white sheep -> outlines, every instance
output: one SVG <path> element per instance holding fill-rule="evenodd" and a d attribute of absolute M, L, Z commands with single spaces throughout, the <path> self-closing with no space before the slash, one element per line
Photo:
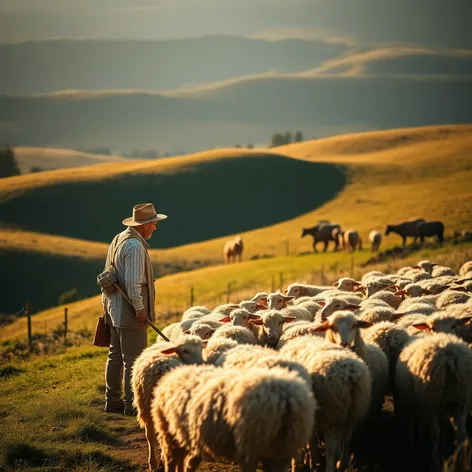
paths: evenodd
<path fill-rule="evenodd" d="M 461 277 L 465 277 L 469 272 L 472 272 L 472 260 L 466 262 L 461 266 L 459 270 L 459 274 Z"/>
<path fill-rule="evenodd" d="M 460 337 L 459 330 L 460 327 L 465 325 L 472 320 L 472 315 L 461 317 L 456 317 L 451 313 L 445 312 L 438 312 L 428 317 L 424 321 L 413 323 L 412 326 L 417 329 L 431 333 L 440 333 L 453 334 Z"/>
<path fill-rule="evenodd" d="M 232 339 L 221 337 L 217 338 L 210 338 L 203 352 L 203 356 L 205 361 L 210 364 L 215 364 L 217 360 L 222 354 L 228 350 L 240 345 L 238 342 Z"/>
<path fill-rule="evenodd" d="M 297 298 L 303 296 L 314 296 L 333 288 L 330 286 L 316 286 L 307 284 L 299 283 L 293 283 L 289 285 L 285 291 L 285 295 L 290 296 Z"/>
<path fill-rule="evenodd" d="M 296 321 L 296 318 L 292 316 L 291 317 L 285 316 L 279 311 L 273 310 L 267 310 L 261 314 L 260 318 L 256 320 L 251 320 L 251 323 L 259 327 L 259 343 L 265 346 L 276 347 L 279 339 L 282 334 L 284 324 L 291 322 Z"/>
<path fill-rule="evenodd" d="M 314 316 L 311 311 L 305 308 L 304 305 L 298 305 L 296 306 L 288 306 L 280 310 L 283 315 L 288 318 L 295 317 L 297 321 L 314 321 Z"/>
<path fill-rule="evenodd" d="M 447 290 L 438 295 L 436 301 L 436 305 L 439 309 L 443 309 L 449 305 L 456 304 L 466 303 L 471 297 L 469 294 L 452 290 Z"/>
<path fill-rule="evenodd" d="M 380 300 L 386 303 L 395 309 L 398 309 L 402 301 L 403 300 L 401 295 L 396 295 L 396 294 L 386 290 L 382 290 L 377 292 L 367 299 L 371 301 L 376 300 Z"/>
<path fill-rule="evenodd" d="M 195 336 L 183 336 L 174 343 L 160 343 L 144 349 L 133 364 L 131 382 L 134 396 L 133 404 L 137 410 L 137 420 L 141 426 L 145 428 L 145 433 L 148 444 L 149 455 L 148 459 L 149 467 L 152 471 L 159 466 L 159 460 L 155 453 L 156 437 L 154 426 L 150 410 L 154 387 L 166 373 L 175 368 L 187 364 L 203 364 L 202 351 L 204 344 L 201 339 Z"/>
<path fill-rule="evenodd" d="M 351 437 L 354 430 L 366 418 L 371 402 L 372 381 L 368 367 L 357 355 L 346 349 L 313 336 L 303 336 L 291 340 L 284 345 L 280 351 L 285 358 L 302 364 L 310 374 L 313 387 L 319 407 L 315 414 L 315 431 L 310 444 L 310 451 L 312 455 L 311 466 L 316 463 L 316 455 L 318 448 L 318 439 L 323 438 L 325 443 L 326 467 L 326 472 L 334 472 L 337 460 L 341 459 L 340 470 L 344 470 L 347 465 Z"/>
<path fill-rule="evenodd" d="M 401 312 L 395 312 L 397 311 L 390 307 L 376 306 L 370 306 L 362 310 L 362 311 L 358 316 L 359 319 L 365 321 L 369 322 L 372 324 L 379 323 L 385 321 L 389 321 L 394 322 L 401 318 L 405 314 Z"/>
<path fill-rule="evenodd" d="M 188 320 L 186 319 L 198 318 L 206 314 L 207 314 L 211 313 L 211 309 L 210 311 L 206 306 L 192 306 L 184 312 L 181 318 L 181 321 Z"/>
<path fill-rule="evenodd" d="M 207 371 L 193 367 L 180 369 L 168 375 L 156 389 L 153 405 L 153 415 L 159 430 L 159 441 L 164 443 L 163 452 L 167 450 L 165 442 L 175 441 L 181 450 L 186 453 L 189 470 L 195 470 L 202 455 L 209 455 L 214 458 L 225 458 L 237 461 L 242 471 L 255 472 L 259 461 L 263 462 L 263 467 L 278 471 L 288 468 L 291 459 L 310 437 L 316 408 L 316 402 L 308 386 L 297 374 L 278 368 L 270 369 L 215 369 Z M 174 463 L 175 453 L 169 462 L 164 456 L 165 462 L 178 467 L 184 464 Z"/>
<path fill-rule="evenodd" d="M 395 380 L 395 414 L 408 423 L 410 436 L 412 439 L 412 419 L 416 417 L 424 424 L 428 424 L 430 435 L 432 470 L 442 470 L 442 466 L 439 451 L 439 437 L 447 432 L 442 429 L 449 423 L 449 417 L 453 415 L 455 430 L 456 444 L 460 446 L 467 440 L 466 422 L 472 403 L 472 351 L 467 345 L 454 335 L 441 333 L 418 339 L 408 344 L 401 353 L 397 362 Z M 457 457 L 457 463 L 462 464 L 463 457 Z"/>
<path fill-rule="evenodd" d="M 281 309 L 286 307 L 295 297 L 291 296 L 287 296 L 279 292 L 274 292 L 276 293 L 271 293 L 267 296 L 268 308 L 269 309 L 281 310 Z"/>
<path fill-rule="evenodd" d="M 371 251 L 376 253 L 379 249 L 381 243 L 382 237 L 381 233 L 379 231 L 373 230 L 369 233 L 368 239 L 371 244 Z"/>
<path fill-rule="evenodd" d="M 240 326 L 225 325 L 217 329 L 213 334 L 213 339 L 219 338 L 223 338 L 232 339 L 236 341 L 241 344 L 259 344 L 258 340 L 252 331 L 247 328 Z"/>
<path fill-rule="evenodd" d="M 456 276 L 456 272 L 449 267 L 436 265 L 433 269 L 431 273 L 431 274 L 433 278 L 445 276 Z"/>
<path fill-rule="evenodd" d="M 320 313 L 321 319 L 324 320 L 335 312 L 342 310 L 352 310 L 356 311 L 361 307 L 362 299 L 353 295 L 349 296 L 328 298 L 323 304 L 323 307 Z"/>
<path fill-rule="evenodd" d="M 348 277 L 341 277 L 337 282 L 333 283 L 333 287 L 334 286 L 339 290 L 350 292 L 364 291 L 365 287 L 359 282 L 352 278 Z"/>
<path fill-rule="evenodd" d="M 350 311 L 339 311 L 330 316 L 327 320 L 315 329 L 315 331 L 324 332 L 327 340 L 333 343 L 352 350 L 366 363 L 369 368 L 372 378 L 372 411 L 375 415 L 380 412 L 382 408 L 385 395 L 389 381 L 389 364 L 386 354 L 376 344 L 372 343 L 366 344 L 362 338 L 360 329 L 365 328 L 369 328 L 372 324 L 358 319 Z"/>
<path fill-rule="evenodd" d="M 276 347 L 277 351 L 289 341 L 294 338 L 302 336 L 316 336 L 321 338 L 325 337 L 323 333 L 314 332 L 314 328 L 319 324 L 305 321 L 298 321 L 284 325 L 282 334 L 279 339 Z"/>

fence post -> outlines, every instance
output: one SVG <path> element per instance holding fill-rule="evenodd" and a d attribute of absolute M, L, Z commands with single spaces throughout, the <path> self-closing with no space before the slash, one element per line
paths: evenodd
<path fill-rule="evenodd" d="M 287 240 L 289 239 L 285 240 L 286 251 L 286 255 L 288 256 L 290 252 L 289 249 L 289 240 Z"/>
<path fill-rule="evenodd" d="M 275 277 L 273 273 L 272 275 L 271 291 L 273 294 L 275 291 Z"/>
<path fill-rule="evenodd" d="M 354 255 L 351 256 L 350 272 L 350 276 L 351 278 L 353 277 L 354 269 Z"/>
<path fill-rule="evenodd" d="M 66 306 L 64 309 L 64 344 L 66 344 L 67 340 L 68 322 L 68 309 Z"/>
<path fill-rule="evenodd" d="M 192 286 L 190 290 L 190 296 L 189 300 L 190 302 L 190 306 L 191 308 L 194 304 L 194 287 Z"/>
<path fill-rule="evenodd" d="M 280 272 L 279 277 L 279 290 L 282 291 L 283 283 L 284 279 L 283 274 L 283 272 Z"/>
<path fill-rule="evenodd" d="M 320 285 L 323 285 L 324 283 L 325 278 L 324 275 L 324 262 L 321 266 L 320 277 Z"/>
<path fill-rule="evenodd" d="M 228 282 L 227 289 L 227 303 L 230 303 L 231 289 L 231 282 Z"/>
<path fill-rule="evenodd" d="M 29 309 L 29 305 L 27 301 L 25 304 L 25 313 L 27 317 L 27 322 L 28 338 L 29 350 L 32 351 L 32 334 L 31 315 Z"/>

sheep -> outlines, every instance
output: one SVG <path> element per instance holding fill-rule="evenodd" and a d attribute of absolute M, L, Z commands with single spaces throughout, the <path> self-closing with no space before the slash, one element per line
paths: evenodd
<path fill-rule="evenodd" d="M 251 301 L 255 301 L 256 303 L 267 304 L 267 300 L 268 294 L 265 292 L 258 292 L 257 294 L 252 297 Z"/>
<path fill-rule="evenodd" d="M 451 290 L 447 290 L 438 295 L 436 302 L 436 306 L 441 310 L 449 305 L 456 304 L 465 303 L 472 297 L 468 294 Z"/>
<path fill-rule="evenodd" d="M 400 305 L 398 309 L 399 311 L 404 313 L 408 315 L 414 314 L 418 314 L 429 315 L 433 313 L 437 310 L 435 304 L 427 303 L 429 302 L 425 301 L 423 296 L 420 300 L 412 299 L 405 299 Z"/>
<path fill-rule="evenodd" d="M 232 262 L 236 262 L 236 256 L 239 262 L 241 262 L 242 255 L 244 247 L 243 241 L 241 236 L 238 236 L 226 242 L 223 249 L 224 262 L 228 264 Z"/>
<path fill-rule="evenodd" d="M 261 345 L 272 347 L 276 346 L 283 330 L 284 323 L 296 321 L 295 317 L 284 316 L 280 311 L 272 310 L 268 310 L 263 313 L 259 319 L 255 320 L 251 320 L 251 323 L 259 327 L 259 334 L 258 338 Z"/>
<path fill-rule="evenodd" d="M 160 463 L 155 453 L 156 437 L 150 410 L 154 387 L 166 373 L 175 368 L 187 364 L 203 364 L 202 351 L 204 344 L 201 339 L 195 336 L 183 336 L 174 343 L 162 343 L 145 348 L 133 364 L 131 382 L 134 396 L 133 404 L 137 411 L 137 421 L 145 430 L 149 453 L 148 462 L 150 470 L 156 469 Z"/>
<path fill-rule="evenodd" d="M 325 332 L 326 339 L 331 342 L 350 349 L 358 355 L 368 366 L 372 377 L 372 411 L 375 415 L 381 411 L 385 395 L 389 381 L 389 366 L 386 354 L 376 344 L 366 344 L 362 338 L 360 328 L 369 328 L 372 324 L 358 319 L 350 311 L 341 311 L 333 314 L 323 323 L 314 329 L 317 332 Z"/>
<path fill-rule="evenodd" d="M 460 267 L 459 271 L 459 275 L 463 277 L 464 277 L 470 272 L 472 272 L 472 260 L 466 262 Z"/>
<path fill-rule="evenodd" d="M 181 321 L 188 320 L 186 319 L 198 318 L 207 314 L 211 313 L 211 309 L 210 311 L 206 306 L 192 306 L 184 312 L 182 316 Z"/>
<path fill-rule="evenodd" d="M 320 313 L 321 319 L 324 320 L 336 311 L 341 310 L 357 310 L 360 308 L 360 304 L 362 300 L 358 297 L 353 296 L 349 297 L 340 297 L 328 298 L 325 303 Z"/>
<path fill-rule="evenodd" d="M 439 266 L 434 267 L 434 268 L 431 274 L 434 278 L 446 276 L 454 276 L 455 278 L 456 274 L 455 271 L 448 267 L 437 265 Z"/>
<path fill-rule="evenodd" d="M 310 374 L 313 388 L 319 406 L 315 414 L 315 431 L 309 446 L 312 456 L 311 465 L 316 464 L 317 440 L 324 437 L 326 461 L 326 472 L 334 472 L 337 459 L 341 459 L 340 470 L 344 470 L 347 465 L 351 437 L 354 429 L 366 418 L 371 402 L 372 381 L 368 367 L 357 355 L 346 349 L 313 336 L 304 336 L 290 340 L 280 350 L 283 357 L 303 365 Z"/>
<path fill-rule="evenodd" d="M 361 239 L 358 232 L 354 229 L 350 229 L 343 232 L 342 238 L 342 242 L 343 250 L 350 253 L 355 251 L 357 249 L 362 250 L 362 244 Z"/>
<path fill-rule="evenodd" d="M 272 309 L 279 310 L 287 306 L 294 298 L 294 296 L 287 296 L 279 292 L 274 292 L 276 293 L 270 293 L 267 297 L 267 301 L 268 309 Z"/>
<path fill-rule="evenodd" d="M 420 222 L 417 226 L 418 234 L 420 237 L 421 243 L 425 243 L 424 242 L 425 237 L 430 237 L 435 236 L 439 244 L 442 244 L 444 241 L 444 224 L 440 221 L 432 221 L 430 222 Z"/>
<path fill-rule="evenodd" d="M 250 328 L 251 325 L 250 322 L 251 319 L 258 319 L 260 316 L 256 314 L 252 313 L 245 309 L 237 309 L 232 311 L 229 316 L 229 320 L 233 326 L 241 326 L 245 328 Z M 226 318 L 223 319 L 226 320 Z"/>
<path fill-rule="evenodd" d="M 377 345 L 380 347 L 387 357 L 389 364 L 390 385 L 393 386 L 395 368 L 398 357 L 403 348 L 411 340 L 410 336 L 405 328 L 390 322 L 381 322 L 363 330 L 362 335 L 365 342 Z"/>
<path fill-rule="evenodd" d="M 258 303 L 257 301 L 250 300 L 246 300 L 239 303 L 240 308 L 242 308 L 250 312 L 250 313 L 254 313 L 260 310 L 262 310 L 267 309 L 267 305 L 262 303 Z"/>
<path fill-rule="evenodd" d="M 258 340 L 252 331 L 247 328 L 240 326 L 223 326 L 217 329 L 213 334 L 213 339 L 218 338 L 225 338 L 232 339 L 236 341 L 241 344 L 259 344 Z"/>
<path fill-rule="evenodd" d="M 297 373 L 311 388 L 311 380 L 309 375 L 304 367 L 297 363 L 283 359 L 277 352 L 270 348 L 259 346 L 241 345 L 227 351 L 220 356 L 215 363 L 216 366 L 221 366 L 227 368 L 242 368 L 257 367 L 266 368 L 281 367 Z"/>
<path fill-rule="evenodd" d="M 379 249 L 381 243 L 382 237 L 381 233 L 379 231 L 373 230 L 369 233 L 368 239 L 371 244 L 371 251 L 376 253 Z"/>
<path fill-rule="evenodd" d="M 472 405 L 472 384 L 470 376 L 472 369 L 472 350 L 455 335 L 440 333 L 418 339 L 408 344 L 401 353 L 397 362 L 395 380 L 395 414 L 407 422 L 411 439 L 412 427 L 411 419 L 416 417 L 429 426 L 431 449 L 431 470 L 442 470 L 439 451 L 439 439 L 445 434 L 444 425 L 449 423 L 449 417 L 453 416 L 455 429 L 456 443 L 460 447 L 467 439 L 466 423 L 469 411 Z M 457 460 L 457 464 L 461 464 L 463 460 L 461 447 Z"/>
<path fill-rule="evenodd" d="M 184 332 L 184 334 L 198 336 L 201 340 L 206 340 L 210 339 L 215 330 L 215 328 L 207 324 L 201 323 L 203 324 L 194 324 L 188 331 Z"/>
<path fill-rule="evenodd" d="M 379 323 L 383 321 L 389 321 L 394 322 L 401 318 L 405 314 L 396 312 L 394 308 L 388 307 L 380 307 L 372 306 L 362 310 L 358 317 L 361 320 L 369 322 L 373 324 Z"/>
<path fill-rule="evenodd" d="M 461 326 L 464 326 L 472 320 L 472 315 L 459 318 L 448 312 L 438 312 L 429 317 L 425 321 L 414 323 L 412 326 L 417 329 L 425 331 L 429 333 L 441 333 L 454 334 L 460 338 L 459 330 Z"/>
<path fill-rule="evenodd" d="M 304 321 L 297 321 L 286 325 L 285 324 L 282 334 L 279 339 L 277 344 L 276 349 L 279 350 L 289 341 L 294 338 L 302 336 L 314 336 L 322 338 L 325 334 L 315 332 L 314 329 L 318 324 Z"/>
<path fill-rule="evenodd" d="M 298 298 L 304 296 L 314 296 L 333 288 L 330 286 L 317 286 L 299 283 L 294 283 L 289 285 L 285 291 L 286 296 Z"/>
<path fill-rule="evenodd" d="M 210 338 L 203 352 L 203 356 L 205 361 L 210 364 L 215 364 L 217 360 L 222 354 L 228 350 L 240 345 L 238 342 L 232 339 L 221 337 L 216 338 Z"/>
<path fill-rule="evenodd" d="M 303 307 L 303 305 L 299 305 L 297 306 L 288 306 L 280 310 L 280 313 L 284 316 L 288 318 L 295 317 L 296 321 L 314 321 L 314 316 L 311 311 Z"/>
<path fill-rule="evenodd" d="M 156 388 L 153 406 L 153 416 L 158 424 L 160 441 L 170 444 L 175 441 L 187 457 L 186 463 L 189 470 L 194 471 L 203 455 L 209 455 L 214 458 L 223 457 L 237 461 L 242 471 L 255 472 L 260 460 L 265 469 L 280 471 L 288 469 L 291 459 L 310 437 L 317 404 L 307 384 L 294 373 L 281 368 L 267 369 L 253 368 L 245 370 L 239 369 L 215 369 L 202 372 L 201 368 L 182 368 L 166 377 L 163 383 Z M 177 466 L 181 470 L 183 457 L 175 464 L 171 455 L 169 460 L 165 457 L 166 463 Z"/>
<path fill-rule="evenodd" d="M 228 316 L 232 310 L 239 308 L 240 308 L 240 304 L 227 303 L 223 304 L 216 307 L 212 310 L 211 315 L 224 317 Z"/>
<path fill-rule="evenodd" d="M 317 252 L 316 246 L 318 242 L 324 242 L 324 247 L 323 251 L 326 252 L 328 245 L 328 241 L 333 241 L 335 244 L 334 252 L 338 250 L 339 242 L 336 232 L 332 231 L 336 229 L 340 229 L 340 226 L 337 224 L 318 224 L 313 227 L 309 228 L 303 228 L 301 236 L 302 238 L 310 234 L 313 238 L 313 248 L 314 252 Z"/>
<path fill-rule="evenodd" d="M 390 292 L 387 290 L 380 290 L 372 295 L 372 296 L 367 299 L 371 301 L 376 300 L 380 300 L 386 303 L 396 310 L 400 305 L 402 301 L 402 299 L 401 295 L 397 295 L 394 293 Z"/>
<path fill-rule="evenodd" d="M 296 307 L 299 307 L 304 309 L 311 313 L 312 317 L 313 321 L 314 320 L 317 314 L 322 307 L 320 304 L 314 301 L 310 300 L 297 303 Z"/>
<path fill-rule="evenodd" d="M 365 283 L 368 279 L 381 277 L 385 277 L 385 275 L 383 272 L 377 271 L 369 271 L 362 276 L 361 281 L 362 284 L 366 284 Z"/>
<path fill-rule="evenodd" d="M 393 281 L 392 281 L 384 277 L 382 278 L 370 278 L 365 281 L 364 285 L 366 289 L 366 293 L 367 297 L 370 297 L 376 293 L 382 291 L 380 290 L 385 290 L 393 285 Z"/>
<path fill-rule="evenodd" d="M 432 294 L 432 291 L 423 287 L 422 285 L 415 283 L 410 283 L 406 285 L 402 289 L 395 293 L 395 295 L 409 297 L 414 298 L 419 297 L 423 295 L 428 295 Z"/>
<path fill-rule="evenodd" d="M 415 269 L 419 269 L 424 271 L 431 275 L 433 270 L 438 264 L 436 263 L 432 263 L 431 261 L 427 260 L 423 260 L 419 262 L 416 265 L 411 268 Z"/>
<path fill-rule="evenodd" d="M 349 277 L 341 277 L 337 282 L 333 283 L 333 287 L 334 286 L 339 290 L 351 292 L 364 291 L 365 287 L 359 282 Z"/>
<path fill-rule="evenodd" d="M 425 221 L 423 218 L 415 218 L 417 219 L 412 219 L 399 224 L 393 225 L 387 225 L 385 233 L 385 236 L 387 236 L 392 232 L 397 234 L 401 236 L 403 241 L 403 248 L 406 244 L 407 237 L 414 237 L 414 243 L 416 243 L 419 233 L 418 228 L 418 224 Z"/>

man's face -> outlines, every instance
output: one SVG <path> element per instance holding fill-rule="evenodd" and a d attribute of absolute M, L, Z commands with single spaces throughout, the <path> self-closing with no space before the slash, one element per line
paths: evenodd
<path fill-rule="evenodd" d="M 154 231 L 156 230 L 157 222 L 149 222 L 151 223 L 146 223 L 144 226 L 144 234 L 143 236 L 145 240 L 150 239 Z"/>

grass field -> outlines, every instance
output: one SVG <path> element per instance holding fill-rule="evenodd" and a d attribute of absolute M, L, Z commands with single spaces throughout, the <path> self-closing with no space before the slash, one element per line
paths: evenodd
<path fill-rule="evenodd" d="M 42 307 L 52 306 L 60 293 L 71 288 L 76 273 L 84 274 L 79 279 L 93 281 L 106 253 L 106 244 L 120 228 L 120 222 L 138 198 L 132 191 L 143 182 L 153 182 L 153 176 L 159 176 L 159 187 L 167 190 L 148 199 L 155 201 L 158 211 L 168 212 L 170 218 L 159 227 L 151 242 L 154 247 L 167 244 L 176 246 L 150 251 L 158 275 L 222 262 L 222 246 L 229 234 L 242 233 L 245 243 L 244 258 L 296 255 L 311 250 L 311 240 L 300 238 L 301 229 L 321 219 L 329 219 L 359 230 L 365 242 L 370 229 L 383 230 L 386 224 L 417 216 L 444 221 L 449 236 L 454 230 L 472 229 L 472 125 L 462 125 L 370 132 L 310 141 L 277 148 L 277 156 L 265 150 L 220 150 L 168 159 L 127 163 L 114 163 L 21 176 L 0 180 L 0 199 L 3 205 L 0 235 L 0 252 L 15 269 L 4 282 L 10 288 L 5 293 L 16 295 L 8 310 L 15 311 L 24 298 L 24 290 L 19 288 L 26 268 L 23 262 L 33 253 L 42 254 L 30 269 L 36 280 L 55 259 L 63 269 L 60 277 L 48 271 L 48 277 L 58 279 L 57 288 Z M 90 189 L 95 197 L 110 183 L 127 191 L 120 191 L 121 209 L 107 210 L 105 219 L 100 213 L 100 207 L 86 199 Z M 185 196 L 175 203 L 175 184 L 186 175 Z M 235 191 L 236 183 L 233 179 L 235 171 L 244 183 L 243 197 Z M 401 240 L 393 234 L 384 240 L 384 247 L 390 247 Z M 103 243 L 85 236 L 95 231 L 97 227 L 103 236 Z M 93 294 L 93 283 L 82 287 L 83 296 Z M 31 285 L 34 298 L 48 291 Z M 183 243 L 192 236 L 203 238 L 200 242 Z M 333 186 L 325 180 L 331 174 L 337 183 Z M 69 197 L 59 198 L 61 188 L 68 191 Z M 229 176 L 231 181 L 215 179 L 214 175 Z M 30 230 L 36 223 L 43 233 Z M 55 207 L 62 218 L 53 218 Z M 89 219 L 87 213 L 92 208 L 95 213 Z M 13 224 L 17 229 L 11 230 L 5 227 Z M 309 167 L 313 163 L 327 167 Z M 79 238 L 79 227 L 85 237 Z"/>

